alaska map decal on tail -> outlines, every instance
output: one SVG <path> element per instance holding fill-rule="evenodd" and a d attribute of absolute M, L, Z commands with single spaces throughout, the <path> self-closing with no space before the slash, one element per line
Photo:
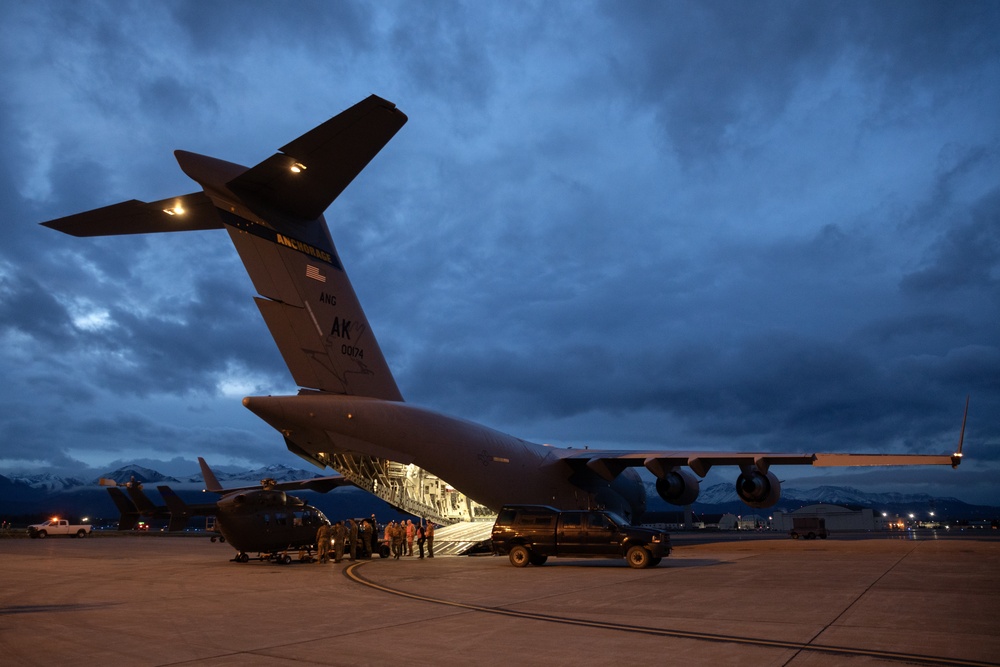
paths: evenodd
<path fill-rule="evenodd" d="M 965 416 L 954 454 L 927 455 L 917 454 L 787 453 L 660 450 L 605 450 L 557 448 L 531 443 L 484 426 L 404 402 L 334 246 L 323 212 L 408 120 L 387 100 L 371 96 L 282 147 L 279 152 L 250 168 L 187 151 L 174 152 L 181 169 L 202 187 L 202 191 L 147 203 L 133 200 L 43 223 L 47 227 L 77 236 L 90 236 L 226 229 L 256 289 L 258 307 L 300 391 L 294 396 L 246 397 L 243 404 L 281 433 L 289 450 L 321 467 L 332 466 L 355 483 L 409 511 L 435 517 L 435 507 L 413 505 L 397 490 L 379 482 L 387 469 L 410 464 L 441 479 L 473 500 L 497 512 L 504 504 L 543 504 L 565 509 L 605 508 L 634 519 L 645 510 L 645 487 L 635 469 L 643 467 L 656 478 L 655 490 L 665 501 L 684 506 L 698 498 L 700 480 L 713 466 L 735 466 L 737 495 L 751 508 L 772 507 L 780 498 L 780 483 L 772 468 L 779 465 L 854 466 L 960 465 Z"/>

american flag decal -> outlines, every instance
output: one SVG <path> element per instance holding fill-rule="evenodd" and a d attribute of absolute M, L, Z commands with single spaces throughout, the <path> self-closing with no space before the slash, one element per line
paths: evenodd
<path fill-rule="evenodd" d="M 327 279 L 325 275 L 315 266 L 306 264 L 306 277 L 325 283 Z"/>

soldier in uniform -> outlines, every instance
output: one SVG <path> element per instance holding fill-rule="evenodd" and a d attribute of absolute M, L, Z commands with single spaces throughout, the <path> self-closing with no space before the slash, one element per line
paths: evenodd
<path fill-rule="evenodd" d="M 334 562 L 337 563 L 341 562 L 343 556 L 345 543 L 346 531 L 342 521 L 337 521 L 332 528 L 332 534 L 334 545 Z"/>
<path fill-rule="evenodd" d="M 391 548 L 394 559 L 399 559 L 403 552 L 403 544 L 405 537 L 405 530 L 401 522 L 399 523 L 394 521 L 391 525 Z"/>
<path fill-rule="evenodd" d="M 370 519 L 371 529 L 370 539 L 371 543 L 370 552 L 373 555 L 379 552 L 379 529 L 375 514 L 373 513 Z"/>
<path fill-rule="evenodd" d="M 425 557 L 424 553 L 425 535 L 425 529 L 422 523 L 418 523 L 416 527 L 416 539 L 419 551 L 419 559 L 423 559 Z"/>
<path fill-rule="evenodd" d="M 330 542 L 331 532 L 329 524 L 323 522 L 317 530 L 316 541 L 319 563 L 328 563 L 328 556 L 330 548 Z"/>
<path fill-rule="evenodd" d="M 361 558 L 367 559 L 371 557 L 369 546 L 370 544 L 369 533 L 371 529 L 370 525 L 367 519 L 363 519 L 359 526 L 359 538 L 358 542 L 359 550 L 358 556 Z"/>
<path fill-rule="evenodd" d="M 353 562 L 356 560 L 356 556 L 358 536 L 358 525 L 354 519 L 348 519 L 348 538 L 349 560 Z"/>

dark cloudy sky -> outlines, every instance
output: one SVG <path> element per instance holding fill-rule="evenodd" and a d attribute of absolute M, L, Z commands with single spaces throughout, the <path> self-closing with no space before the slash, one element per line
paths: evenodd
<path fill-rule="evenodd" d="M 538 442 L 636 448 L 950 453 L 956 444 L 965 396 L 971 394 L 965 465 L 952 469 L 834 470 L 803 480 L 803 469 L 778 470 L 788 485 L 847 484 L 871 491 L 923 492 L 999 504 L 1000 444 L 1000 4 L 993 2 L 297 2 L 0 2 L 0 212 L 0 473 L 43 468 L 83 476 L 135 459 L 167 472 L 194 473 L 197 454 L 223 465 L 300 464 L 271 429 L 239 404 L 243 395 L 296 392 L 252 300 L 253 288 L 224 232 L 77 240 L 38 226 L 41 221 L 133 198 L 150 201 L 198 189 L 179 171 L 171 151 L 181 148 L 249 165 L 371 93 L 390 99 L 411 118 L 405 127 L 327 212 L 334 239 L 406 399 Z M 735 471 L 712 471 L 708 484 L 735 479 Z"/>

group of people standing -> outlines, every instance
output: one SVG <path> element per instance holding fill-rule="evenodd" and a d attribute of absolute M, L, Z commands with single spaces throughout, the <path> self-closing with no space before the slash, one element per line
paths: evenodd
<path fill-rule="evenodd" d="M 384 540 L 390 547 L 390 551 L 394 559 L 398 559 L 403 556 L 413 556 L 413 546 L 415 541 L 417 542 L 420 560 L 424 558 L 424 548 L 426 543 L 428 558 L 433 558 L 433 545 L 435 525 L 430 521 L 414 524 L 412 520 L 399 521 L 401 522 L 392 521 L 385 527 Z"/>
<path fill-rule="evenodd" d="M 359 558 L 370 558 L 374 554 L 379 552 L 379 537 L 378 524 L 373 513 L 370 519 L 338 521 L 331 525 L 325 523 L 321 524 L 317 532 L 316 541 L 319 563 L 327 563 L 331 557 L 335 563 L 340 563 L 346 552 L 351 562 Z M 392 521 L 384 528 L 383 542 L 389 546 L 391 555 L 397 559 L 404 555 L 412 556 L 414 540 L 418 545 L 420 559 L 424 558 L 424 547 L 426 543 L 429 558 L 433 557 L 434 524 L 430 521 L 421 521 L 414 525 L 412 520 Z"/>

